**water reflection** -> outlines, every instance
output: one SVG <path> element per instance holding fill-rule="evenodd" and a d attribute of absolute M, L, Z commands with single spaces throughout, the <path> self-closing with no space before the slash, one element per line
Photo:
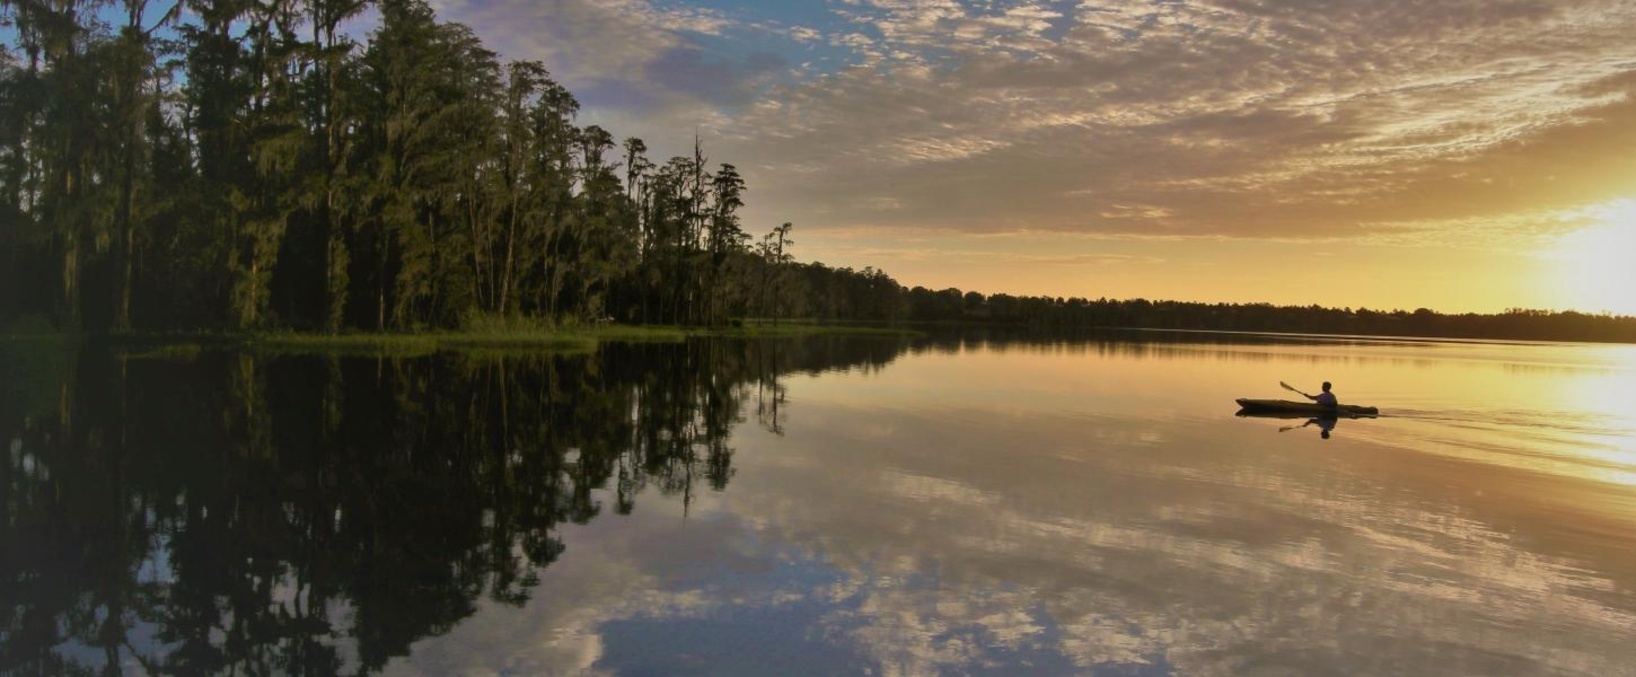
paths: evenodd
<path fill-rule="evenodd" d="M 1321 439 L 1329 439 L 1338 425 L 1341 419 L 1355 420 L 1376 418 L 1376 416 L 1339 414 L 1313 416 L 1305 413 L 1252 411 L 1240 410 L 1235 415 L 1241 418 L 1266 419 L 1289 422 L 1276 428 L 1280 433 L 1303 429 L 1316 429 Z"/>
<path fill-rule="evenodd" d="M 485 604 L 521 606 L 536 594 L 543 572 L 565 554 L 562 526 L 588 523 L 606 510 L 629 515 L 639 499 L 690 504 L 703 492 L 723 489 L 733 477 L 733 427 L 750 415 L 773 432 L 783 428 L 784 375 L 850 368 L 878 369 L 898 352 L 892 343 L 823 339 L 807 343 L 610 346 L 593 356 L 443 354 L 408 360 L 181 351 L 134 359 L 102 348 L 43 343 L 0 345 L 0 437 L 9 448 L 0 470 L 0 673 L 55 674 L 123 669 L 154 674 L 374 672 L 422 638 L 446 633 Z"/>
<path fill-rule="evenodd" d="M 1230 396 L 1266 374 L 1259 364 L 1180 359 L 1168 366 L 1137 356 L 981 348 L 960 353 L 930 351 L 895 363 L 883 379 L 818 397 L 809 383 L 788 440 L 824 468 L 745 461 L 750 483 L 734 488 L 731 514 L 775 516 L 754 531 L 759 539 L 805 546 L 837 582 L 812 593 L 797 587 L 798 601 L 836 600 L 812 625 L 898 675 L 1036 671 L 1048 674 L 1628 674 L 1636 607 L 1631 514 L 1614 520 L 1583 510 L 1576 496 L 1610 505 L 1631 492 L 1496 462 L 1464 463 L 1419 450 L 1403 417 L 1343 422 L 1346 432 L 1320 445 L 1316 437 L 1271 434 L 1281 423 L 1231 419 Z M 648 622 L 675 630 L 699 617 L 679 614 Z M 621 666 L 612 651 L 603 665 Z"/>
<path fill-rule="evenodd" d="M 1338 417 L 1330 416 L 1310 418 L 1299 426 L 1286 426 L 1279 429 L 1280 432 L 1317 425 L 1322 439 L 1329 439 L 1333 430 L 1338 422 Z"/>
<path fill-rule="evenodd" d="M 1633 416 L 1536 396 L 1610 376 L 1601 357 L 1577 367 L 1566 348 L 1281 340 L 1156 340 L 1108 335 L 1067 342 L 943 336 L 911 344 L 826 338 L 797 342 L 608 346 L 595 356 L 444 355 L 406 360 L 174 351 L 145 359 L 36 346 L 0 363 L 0 437 L 9 451 L 0 473 L 0 672 L 210 672 L 472 674 L 973 674 L 1629 674 L 1636 606 L 1636 492 L 1597 473 L 1636 469 L 1610 453 L 1633 438 Z M 1232 400 L 1322 374 L 1390 412 L 1379 419 L 1327 423 L 1306 418 L 1234 419 Z M 1510 370 L 1512 364 L 1559 363 L 1562 368 Z"/>

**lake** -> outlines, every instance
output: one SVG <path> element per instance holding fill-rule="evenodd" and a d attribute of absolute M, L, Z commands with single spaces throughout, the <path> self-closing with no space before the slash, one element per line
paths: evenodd
<path fill-rule="evenodd" d="M 604 345 L 593 354 L 453 353 L 398 357 L 0 343 L 0 506 L 0 673 L 273 673 L 719 675 L 871 674 L 1314 675 L 1321 674 L 1636 675 L 1636 346 L 1123 332 L 1052 341 L 980 335 Z M 1279 381 L 1313 393 L 1327 379 L 1343 402 L 1380 406 L 1379 418 L 1324 420 L 1238 416 L 1235 397 L 1299 399 Z"/>

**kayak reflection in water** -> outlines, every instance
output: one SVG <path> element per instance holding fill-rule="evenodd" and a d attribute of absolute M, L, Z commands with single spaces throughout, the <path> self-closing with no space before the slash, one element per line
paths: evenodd
<path fill-rule="evenodd" d="M 1338 422 L 1338 417 L 1332 416 L 1313 417 L 1299 426 L 1290 426 L 1279 429 L 1282 432 L 1298 428 L 1304 428 L 1315 424 L 1319 426 L 1321 439 L 1330 439 L 1331 432 Z"/>

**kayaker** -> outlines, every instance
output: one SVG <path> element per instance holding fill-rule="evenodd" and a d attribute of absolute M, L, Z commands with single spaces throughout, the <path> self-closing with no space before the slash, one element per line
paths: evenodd
<path fill-rule="evenodd" d="M 1331 391 L 1331 383 L 1327 381 L 1322 383 L 1322 392 L 1317 395 L 1306 395 L 1318 404 L 1327 407 L 1334 408 L 1338 406 L 1338 402 L 1336 397 Z"/>

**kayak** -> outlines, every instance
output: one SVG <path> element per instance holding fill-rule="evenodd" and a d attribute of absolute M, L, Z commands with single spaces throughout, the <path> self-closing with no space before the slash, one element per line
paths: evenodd
<path fill-rule="evenodd" d="M 1256 418 L 1290 420 L 1306 420 L 1333 421 L 1340 419 L 1356 420 L 1377 418 L 1378 414 L 1359 414 L 1340 411 L 1329 413 L 1302 413 L 1289 411 L 1240 409 L 1235 416 L 1242 418 Z"/>
<path fill-rule="evenodd" d="M 1370 407 L 1342 404 L 1335 407 L 1329 407 L 1312 402 L 1300 402 L 1281 400 L 1247 399 L 1242 398 L 1235 401 L 1241 406 L 1240 414 L 1285 414 L 1320 417 L 1327 416 L 1375 416 L 1380 413 L 1376 407 Z"/>

